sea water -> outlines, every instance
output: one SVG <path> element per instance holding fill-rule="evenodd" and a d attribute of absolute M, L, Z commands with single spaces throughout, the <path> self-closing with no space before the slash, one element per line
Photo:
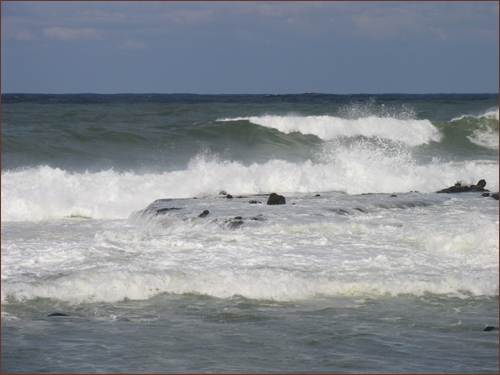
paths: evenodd
<path fill-rule="evenodd" d="M 436 191 L 456 184 L 473 185 L 484 178 L 491 193 L 499 191 L 498 148 L 498 94 L 471 95 L 92 95 L 46 95 L 2 94 L 1 184 L 2 244 L 2 336 L 1 373 L 499 373 L 498 330 L 484 332 L 486 326 L 499 326 L 499 202 L 479 191 L 444 195 Z M 270 192 L 285 196 L 285 205 L 266 205 Z"/>

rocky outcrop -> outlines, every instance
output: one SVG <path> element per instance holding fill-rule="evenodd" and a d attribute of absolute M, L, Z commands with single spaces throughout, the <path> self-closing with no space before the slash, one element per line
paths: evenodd
<path fill-rule="evenodd" d="M 486 182 L 484 179 L 480 179 L 476 185 L 464 186 L 462 186 L 460 182 L 458 182 L 453 186 L 437 191 L 437 193 L 451 193 L 472 192 L 488 192 L 489 190 L 483 188 L 486 186 Z"/>
<path fill-rule="evenodd" d="M 275 193 L 271 193 L 268 199 L 267 204 L 268 205 L 277 205 L 286 204 L 286 200 L 284 196 L 279 195 Z"/>

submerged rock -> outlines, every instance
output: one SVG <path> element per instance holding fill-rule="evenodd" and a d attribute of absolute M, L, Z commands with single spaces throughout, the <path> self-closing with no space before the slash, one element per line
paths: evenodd
<path fill-rule="evenodd" d="M 48 317 L 63 316 L 69 316 L 69 315 L 62 313 L 53 313 L 46 316 Z"/>
<path fill-rule="evenodd" d="M 179 210 L 182 208 L 173 207 L 171 208 L 163 208 L 159 209 L 156 211 L 156 215 L 160 215 L 164 214 L 169 211 L 174 210 Z"/>
<path fill-rule="evenodd" d="M 205 217 L 211 213 L 207 210 L 205 210 L 200 214 L 199 213 L 198 217 Z"/>
<path fill-rule="evenodd" d="M 462 186 L 460 182 L 457 182 L 454 186 L 437 191 L 437 193 L 453 193 L 470 192 L 474 192 L 483 191 L 488 192 L 489 190 L 483 188 L 486 186 L 486 182 L 484 179 L 480 179 L 476 185 L 464 186 Z"/>
<path fill-rule="evenodd" d="M 267 204 L 268 205 L 275 205 L 286 204 L 286 200 L 284 196 L 279 195 L 275 193 L 271 193 L 268 199 Z"/>
<path fill-rule="evenodd" d="M 492 326 L 489 326 L 485 327 L 483 331 L 487 331 L 485 332 L 492 331 L 497 331 L 500 329 L 497 327 Z"/>

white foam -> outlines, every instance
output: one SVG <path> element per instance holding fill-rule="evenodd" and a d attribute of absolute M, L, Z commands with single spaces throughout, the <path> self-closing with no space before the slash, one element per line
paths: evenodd
<path fill-rule="evenodd" d="M 495 130 L 488 126 L 484 126 L 474 130 L 471 136 L 466 136 L 471 142 L 476 144 L 480 146 L 495 150 L 499 150 L 499 135 L 498 130 Z"/>
<path fill-rule="evenodd" d="M 1 207 L 2 221 L 35 221 L 68 216 L 96 218 L 127 218 L 131 212 L 145 207 L 154 200 L 162 198 L 186 198 L 218 195 L 219 191 L 225 190 L 233 194 L 254 194 L 276 192 L 300 192 L 342 191 L 350 194 L 406 192 L 416 190 L 423 192 L 432 192 L 453 185 L 459 180 L 464 184 L 474 184 L 480 179 L 485 179 L 489 190 L 498 192 L 498 164 L 477 162 L 451 163 L 434 162 L 428 165 L 416 165 L 409 151 L 404 148 L 386 149 L 360 141 L 347 146 L 327 145 L 323 157 L 325 162 L 317 163 L 310 161 L 295 163 L 279 160 L 272 160 L 266 163 L 246 166 L 238 162 L 231 162 L 200 155 L 193 159 L 186 170 L 153 174 L 120 173 L 110 170 L 94 173 L 73 173 L 45 166 L 17 171 L 2 172 L 1 189 Z"/>
<path fill-rule="evenodd" d="M 354 119 L 347 119 L 331 116 L 278 116 L 269 115 L 265 116 L 242 117 L 229 119 L 221 119 L 217 121 L 231 121 L 246 120 L 258 125 L 278 130 L 286 134 L 294 132 L 299 132 L 303 134 L 312 134 L 324 140 L 332 140 L 341 137 L 351 137 L 362 136 L 372 138 L 382 138 L 405 143 L 411 146 L 426 144 L 433 141 L 438 142 L 441 140 L 442 136 L 436 127 L 428 120 L 402 119 L 390 117 L 383 117 L 371 116 Z"/>

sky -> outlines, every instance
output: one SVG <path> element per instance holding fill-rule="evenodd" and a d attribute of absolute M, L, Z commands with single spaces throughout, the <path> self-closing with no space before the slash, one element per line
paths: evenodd
<path fill-rule="evenodd" d="M 102 93 L 284 94 L 315 93 L 341 94 L 426 93 L 499 93 L 499 1 L 409 1 L 322 1 L 318 2 L 308 1 L 215 1 L 96 1 L 1 1 L 1 93 Z"/>

